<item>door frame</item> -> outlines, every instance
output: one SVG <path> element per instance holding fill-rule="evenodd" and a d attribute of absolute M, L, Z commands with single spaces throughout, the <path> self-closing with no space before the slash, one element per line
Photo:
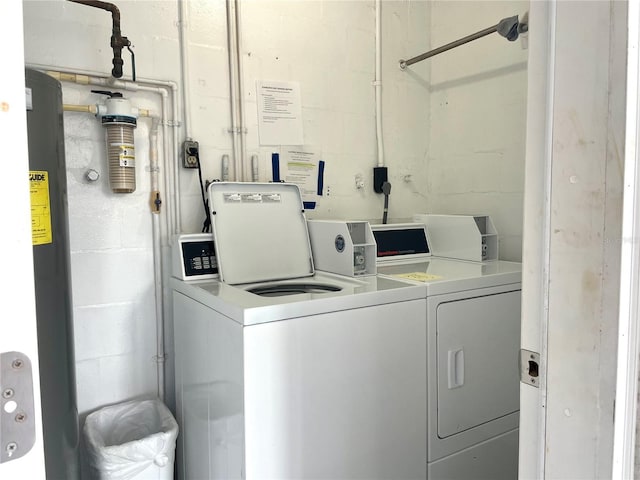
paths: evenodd
<path fill-rule="evenodd" d="M 627 31 L 628 36 L 627 59 L 627 105 L 625 135 L 625 152 L 622 233 L 618 346 L 618 353 L 616 395 L 616 411 L 614 427 L 614 444 L 612 478 L 617 479 L 633 478 L 634 472 L 638 401 L 638 384 L 640 345 L 639 311 L 640 297 L 640 191 L 639 145 L 640 127 L 640 4 L 636 2 L 628 2 Z"/>
<path fill-rule="evenodd" d="M 564 476 L 569 471 L 596 477 L 633 478 L 638 382 L 638 302 L 640 251 L 637 235 L 640 231 L 640 172 L 637 168 L 640 107 L 638 100 L 638 24 L 640 16 L 636 2 L 630 2 L 624 18 L 619 2 L 567 2 L 553 0 L 530 3 L 525 209 L 523 232 L 523 273 L 522 348 L 540 353 L 539 388 L 521 383 L 520 450 L 520 480 Z M 580 310 L 581 303 L 569 303 L 588 290 L 592 286 L 594 305 Z M 626 123 L 623 96 L 621 62 L 627 63 L 626 92 Z M 601 195 L 601 203 L 578 202 L 592 193 Z M 618 225 L 616 201 L 624 198 L 624 212 Z M 620 48 L 625 30 L 630 47 L 626 52 Z M 581 255 L 576 269 L 572 249 Z M 625 175 L 616 176 L 616 159 Z M 580 211 L 557 207 L 583 205 Z M 615 396 L 615 431 L 611 423 Z M 610 152 L 618 146 L 621 159 Z M 571 239 L 584 241 L 573 248 Z M 615 142 L 626 131 L 625 142 Z M 577 12 L 583 17 L 580 23 L 575 22 Z"/>
<path fill-rule="evenodd" d="M 525 177 L 526 181 L 524 198 L 522 292 L 521 348 L 539 354 L 539 381 L 537 387 L 520 382 L 519 461 L 519 480 L 538 480 L 544 478 L 545 466 L 546 406 L 547 332 L 549 309 L 549 291 L 551 208 L 551 166 L 552 152 L 555 63 L 556 1 L 530 2 L 529 21 L 534 27 L 528 30 L 528 68 Z M 530 107 L 539 104 L 538 108 Z"/>

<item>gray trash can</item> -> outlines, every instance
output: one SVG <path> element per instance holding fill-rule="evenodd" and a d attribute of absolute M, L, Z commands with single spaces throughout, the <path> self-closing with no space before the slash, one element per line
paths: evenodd
<path fill-rule="evenodd" d="M 84 431 L 87 446 L 88 462 L 92 477 L 97 480 L 173 480 L 176 439 L 178 434 L 178 425 L 168 408 L 159 399 L 127 402 L 103 408 L 88 415 L 85 422 Z"/>

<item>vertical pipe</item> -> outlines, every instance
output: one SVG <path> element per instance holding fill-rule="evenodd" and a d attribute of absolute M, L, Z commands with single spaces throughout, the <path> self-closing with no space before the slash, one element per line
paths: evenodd
<path fill-rule="evenodd" d="M 234 0 L 226 0 L 228 49 L 230 96 L 231 127 L 233 158 L 233 164 L 234 168 L 233 177 L 234 180 L 240 180 L 238 175 L 240 168 L 239 156 L 240 154 L 240 148 L 238 142 L 237 119 L 237 71 L 236 73 L 237 63 L 235 60 L 236 44 L 236 34 L 235 29 L 236 25 L 235 18 L 235 7 Z"/>
<path fill-rule="evenodd" d="M 162 89 L 154 89 L 161 97 L 161 120 L 163 143 L 163 156 L 165 175 L 164 174 L 165 186 L 165 191 L 176 192 L 172 197 L 172 201 L 168 201 L 166 206 L 167 216 L 167 227 L 169 232 L 174 232 L 177 228 L 178 219 L 177 214 L 179 206 L 173 197 L 178 197 L 174 177 L 171 163 L 177 163 L 177 161 L 171 162 L 170 148 L 169 143 L 169 136 L 168 105 L 167 107 L 168 94 L 166 90 Z M 146 87 L 150 89 L 153 87 Z"/>
<path fill-rule="evenodd" d="M 377 151 L 378 160 L 377 164 L 380 168 L 385 165 L 384 154 L 382 126 L 382 104 L 381 89 L 382 89 L 381 76 L 381 0 L 375 0 L 375 79 L 374 83 L 375 91 L 376 121 Z"/>
<path fill-rule="evenodd" d="M 120 12 L 116 5 L 98 0 L 68 0 L 71 2 L 85 5 L 109 11 L 112 15 L 112 34 L 110 43 L 113 53 L 112 66 L 113 64 L 112 73 L 113 77 L 118 78 L 122 78 L 122 68 L 124 63 L 121 57 L 122 48 L 130 46 L 131 42 L 127 38 L 122 36 L 120 27 L 121 19 Z"/>
<path fill-rule="evenodd" d="M 191 133 L 190 129 L 191 125 L 190 110 L 188 107 L 190 100 L 190 86 L 188 81 L 189 75 L 188 33 L 187 28 L 188 10 L 188 2 L 184 0 L 178 0 L 179 6 L 179 29 L 180 37 L 181 59 L 181 72 L 182 92 L 184 111 L 184 130 L 186 139 L 191 139 Z"/>
<path fill-rule="evenodd" d="M 237 88 L 238 96 L 237 100 L 238 118 L 238 133 L 240 149 L 241 180 L 243 181 L 249 176 L 245 174 L 246 160 L 246 146 L 244 104 L 244 88 L 243 84 L 244 78 L 243 72 L 242 51 L 241 20 L 241 2 L 238 0 L 234 0 L 236 6 L 235 11 L 235 35 L 236 39 L 235 46 L 235 57 L 237 68 Z"/>
<path fill-rule="evenodd" d="M 192 138 L 191 125 L 190 93 L 189 74 L 190 70 L 189 65 L 189 42 L 188 21 L 189 17 L 188 6 L 188 2 L 184 0 L 178 0 L 179 4 L 179 25 L 181 56 L 181 68 L 182 100 L 184 127 L 184 138 L 189 140 Z M 180 169 L 178 165 L 180 153 L 179 150 L 179 137 L 177 127 L 174 131 L 174 149 L 173 174 L 176 180 L 175 188 L 176 188 L 175 227 L 172 231 L 173 234 L 178 234 L 182 232 L 181 218 L 180 191 Z M 177 93 L 173 99 L 174 117 L 174 121 L 178 120 L 177 114 L 178 110 L 177 99 Z"/>
<path fill-rule="evenodd" d="M 175 235 L 182 232 L 181 198 L 180 192 L 181 192 L 179 177 L 179 134 L 178 130 L 179 122 L 179 110 L 178 106 L 179 96 L 177 90 L 177 85 L 173 84 L 172 87 L 172 101 L 174 128 L 173 129 L 173 158 L 167 161 L 171 161 L 173 169 L 173 176 L 175 180 L 172 191 L 174 195 L 173 199 L 175 204 L 175 220 L 173 232 Z M 169 236 L 170 242 L 172 242 L 173 236 Z M 187 104 L 183 108 L 188 109 Z"/>
<path fill-rule="evenodd" d="M 251 160 L 251 170 L 252 174 L 251 176 L 252 182 L 258 182 L 259 180 L 258 156 L 256 155 L 252 155 Z"/>
<path fill-rule="evenodd" d="M 229 156 L 225 154 L 225 155 L 222 156 L 222 161 L 221 159 L 222 165 L 221 170 L 222 172 L 221 177 L 222 181 L 228 181 L 230 180 L 229 171 Z"/>
<path fill-rule="evenodd" d="M 160 218 L 158 212 L 152 211 L 153 251 L 154 275 L 155 311 L 156 317 L 156 351 L 157 373 L 157 394 L 160 400 L 164 401 L 165 395 L 165 380 L 164 367 L 165 359 L 164 336 L 164 322 L 163 281 L 162 252 L 160 238 Z M 151 192 L 155 192 L 159 191 L 158 173 L 159 169 L 158 162 L 158 121 L 155 117 L 152 121 L 152 125 L 149 136 L 150 140 L 149 162 L 150 164 L 150 186 Z"/>

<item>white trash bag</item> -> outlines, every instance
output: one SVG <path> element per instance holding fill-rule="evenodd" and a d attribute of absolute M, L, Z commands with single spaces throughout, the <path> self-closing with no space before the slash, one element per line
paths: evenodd
<path fill-rule="evenodd" d="M 98 480 L 127 480 L 138 479 L 169 480 L 173 479 L 176 438 L 178 434 L 178 425 L 168 408 L 160 400 L 145 400 L 128 402 L 103 408 L 88 415 L 84 427 L 84 433 L 87 443 L 88 461 L 92 477 Z"/>

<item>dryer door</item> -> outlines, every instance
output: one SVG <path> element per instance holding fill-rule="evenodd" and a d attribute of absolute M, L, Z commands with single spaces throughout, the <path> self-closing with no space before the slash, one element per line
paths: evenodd
<path fill-rule="evenodd" d="M 520 328 L 520 291 L 501 293 L 440 303 L 436 309 L 437 351 L 437 381 L 438 437 L 445 438 L 473 428 L 519 410 L 519 382 L 518 359 Z"/>

